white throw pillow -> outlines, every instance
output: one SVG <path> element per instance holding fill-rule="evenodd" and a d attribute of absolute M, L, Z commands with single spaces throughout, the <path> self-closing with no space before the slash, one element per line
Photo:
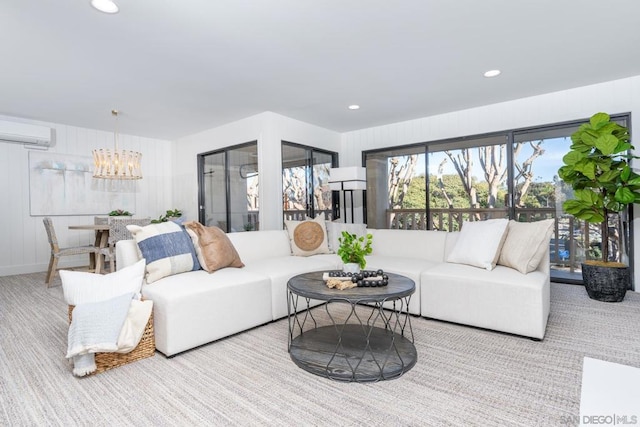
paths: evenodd
<path fill-rule="evenodd" d="M 506 234 L 508 223 L 508 219 L 494 219 L 492 220 L 470 222 L 464 221 L 460 233 L 453 249 L 447 258 L 447 262 L 465 264 L 491 270 L 495 268 Z"/>
<path fill-rule="evenodd" d="M 531 222 L 522 222 L 510 221 L 508 227 L 507 235 L 499 256 L 498 264 L 506 266 L 515 269 L 524 274 L 526 274 L 536 270 L 547 250 L 553 230 L 555 219 L 548 219 L 543 221 Z"/>
<path fill-rule="evenodd" d="M 285 220 L 285 224 L 290 240 L 291 247 L 293 255 L 300 256 L 309 256 L 317 254 L 324 254 L 329 253 L 327 234 L 325 226 L 325 221 L 320 214 L 313 220 L 299 221 Z"/>
<path fill-rule="evenodd" d="M 141 290 L 145 269 L 145 260 L 143 259 L 134 264 L 112 273 L 104 275 L 92 273 L 64 270 L 60 270 L 62 284 L 65 302 L 70 305 L 75 305 L 103 301 L 119 296 L 126 293 L 139 293 Z"/>

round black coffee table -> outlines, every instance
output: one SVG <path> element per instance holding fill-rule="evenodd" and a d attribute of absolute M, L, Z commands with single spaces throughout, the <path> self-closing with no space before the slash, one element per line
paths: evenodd
<path fill-rule="evenodd" d="M 415 290 L 415 282 L 405 276 L 389 273 L 389 285 L 381 287 L 358 287 L 345 290 L 328 289 L 322 278 L 323 272 L 312 272 L 292 277 L 288 282 L 288 310 L 289 330 L 288 349 L 292 360 L 302 369 L 317 375 L 340 381 L 370 382 L 398 378 L 415 365 L 417 358 L 410 318 L 407 312 L 411 296 Z M 310 300 L 325 301 L 321 308 L 310 309 Z M 319 318 L 324 317 L 324 325 L 320 324 Z"/>

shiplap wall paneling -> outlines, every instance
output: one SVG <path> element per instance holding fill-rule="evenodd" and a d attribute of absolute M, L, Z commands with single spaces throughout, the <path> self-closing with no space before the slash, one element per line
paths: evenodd
<path fill-rule="evenodd" d="M 0 275 L 18 274 L 46 270 L 48 264 L 50 250 L 41 216 L 31 217 L 29 202 L 29 169 L 28 156 L 29 150 L 18 144 L 0 143 L 0 164 L 3 168 L 0 175 L 4 178 L 0 184 L 3 204 L 10 207 L 4 214 L 4 219 L 0 226 Z M 135 195 L 135 209 L 142 213 L 149 212 L 149 217 L 171 205 L 171 168 L 170 141 L 143 138 L 122 134 L 120 147 L 143 152 L 143 168 L 152 179 L 139 181 L 139 191 Z M 49 126 L 56 129 L 57 139 L 56 145 L 47 151 L 53 153 L 89 156 L 94 148 L 113 148 L 113 132 L 82 128 L 59 124 L 40 122 L 0 115 L 0 119 Z M 93 223 L 93 215 L 53 216 L 56 233 L 61 246 L 72 246 L 94 243 L 93 232 L 67 229 L 70 224 Z M 86 257 L 66 257 L 59 263 L 63 266 L 87 265 Z M 152 160 L 145 163 L 146 158 Z"/>

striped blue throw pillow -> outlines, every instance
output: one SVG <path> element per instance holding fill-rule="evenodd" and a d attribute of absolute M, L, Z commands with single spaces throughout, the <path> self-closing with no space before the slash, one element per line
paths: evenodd
<path fill-rule="evenodd" d="M 142 256 L 146 261 L 146 280 L 148 284 L 167 276 L 189 271 L 201 269 L 192 241 L 183 226 L 170 221 L 156 224 L 152 224 L 142 227 L 135 225 L 128 225 L 127 228 L 131 233 L 136 241 Z"/>

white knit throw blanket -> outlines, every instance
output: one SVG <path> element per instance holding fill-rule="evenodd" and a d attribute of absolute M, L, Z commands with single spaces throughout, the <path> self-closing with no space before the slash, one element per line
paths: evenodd
<path fill-rule="evenodd" d="M 97 368 L 95 364 L 95 352 L 115 352 L 118 348 L 118 338 L 126 318 L 134 293 L 128 293 L 108 300 L 77 305 L 72 312 L 72 320 L 68 334 L 68 349 L 66 357 L 73 359 L 74 368 L 72 373 L 77 376 L 84 376 L 94 372 Z"/>

